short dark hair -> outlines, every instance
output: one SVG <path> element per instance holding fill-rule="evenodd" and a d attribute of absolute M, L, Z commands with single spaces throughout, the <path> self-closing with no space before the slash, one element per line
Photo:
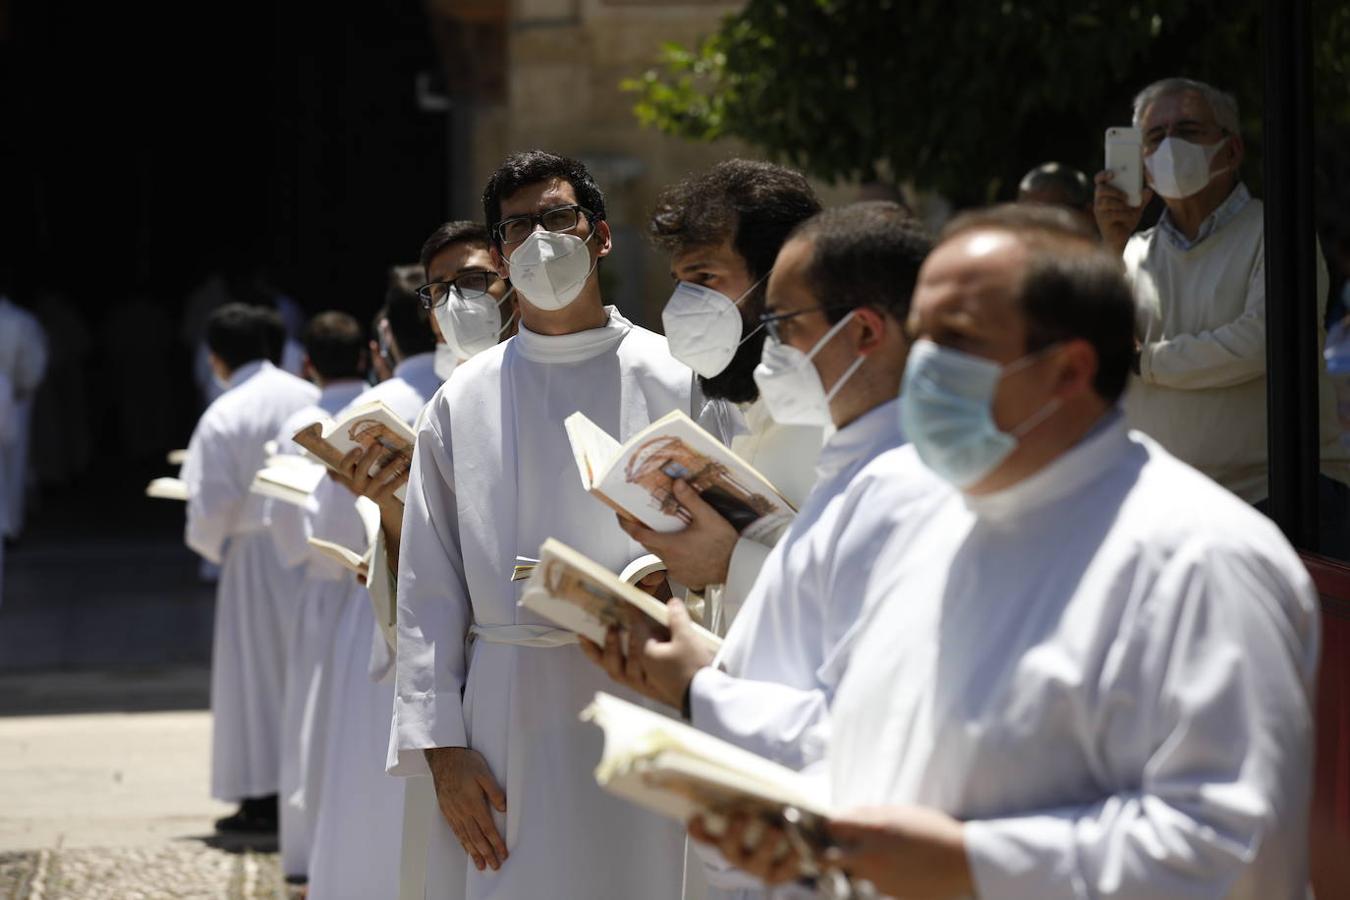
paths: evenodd
<path fill-rule="evenodd" d="M 285 323 L 278 309 L 273 305 L 258 304 L 255 308 L 257 313 L 265 347 L 266 358 L 275 365 L 280 365 L 282 361 L 287 338 Z"/>
<path fill-rule="evenodd" d="M 1030 255 L 1020 291 L 1020 301 L 1027 323 L 1026 353 L 1035 352 L 1062 340 L 1084 339 L 1094 347 L 1099 362 L 1093 388 L 1106 402 L 1115 403 L 1125 390 L 1135 346 L 1135 303 L 1120 260 L 1105 252 L 1092 233 L 1065 209 L 1042 205 L 1007 204 L 960 214 L 944 228 L 942 242 L 972 230 L 997 230 L 1011 233 L 1025 245 Z"/>
<path fill-rule="evenodd" d="M 387 321 L 401 358 L 405 359 L 417 355 L 434 351 L 436 340 L 429 321 L 429 312 L 422 303 L 416 292 L 423 280 L 423 269 L 417 265 L 394 266 L 390 269 L 385 301 Z"/>
<path fill-rule="evenodd" d="M 813 251 L 805 274 L 812 292 L 826 308 L 827 320 L 837 323 L 853 309 L 869 306 L 888 314 L 902 323 L 906 320 L 920 267 L 933 246 L 933 238 L 926 228 L 900 204 L 890 201 L 864 201 L 822 211 L 795 228 L 789 239 L 809 241 Z"/>
<path fill-rule="evenodd" d="M 486 248 L 491 248 L 491 239 L 486 226 L 480 223 L 464 220 L 457 220 L 443 223 L 427 238 L 421 249 L 419 259 L 426 281 L 430 280 L 429 267 L 434 258 L 449 246 L 459 243 L 469 243 Z"/>
<path fill-rule="evenodd" d="M 229 302 L 214 309 L 207 320 L 205 337 L 208 349 L 233 371 L 252 361 L 271 358 L 260 309 L 252 305 L 238 302 Z"/>
<path fill-rule="evenodd" d="M 751 279 L 760 280 L 772 267 L 780 248 L 795 227 L 821 210 L 821 204 L 804 176 L 794 170 L 768 162 L 732 158 L 717 164 L 703 173 L 691 176 L 663 190 L 648 223 L 648 234 L 658 249 L 675 256 L 694 248 L 717 244 L 729 238 L 736 253 L 744 259 Z"/>
<path fill-rule="evenodd" d="M 577 160 L 537 149 L 513 154 L 490 176 L 482 196 L 486 226 L 494 245 L 501 246 L 494 231 L 501 220 L 501 202 L 524 187 L 554 178 L 558 178 L 570 184 L 575 192 L 578 204 L 590 211 L 592 222 L 604 220 L 606 216 L 603 193 L 584 164 Z"/>
<path fill-rule="evenodd" d="M 364 358 L 367 347 L 365 334 L 358 320 L 347 312 L 327 311 L 313 317 L 304 331 L 302 342 L 311 365 L 321 378 L 328 380 L 361 377 L 364 373 Z"/>

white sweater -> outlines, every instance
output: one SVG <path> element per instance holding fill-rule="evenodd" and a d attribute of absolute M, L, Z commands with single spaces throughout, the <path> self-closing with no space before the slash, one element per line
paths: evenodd
<path fill-rule="evenodd" d="M 1132 379 L 1125 405 L 1130 425 L 1150 435 L 1171 452 L 1252 504 L 1268 497 L 1264 235 L 1262 202 L 1253 199 L 1230 221 L 1189 250 L 1179 249 L 1157 227 L 1132 236 L 1124 252 L 1125 267 L 1135 289 L 1137 334 L 1141 342 L 1140 376 Z M 1321 443 L 1322 472 L 1350 484 L 1350 452 L 1340 445 L 1334 394 L 1321 359 L 1326 336 L 1321 324 L 1327 286 L 1326 267 L 1318 249 L 1317 296 L 1304 301 L 1318 304 Z"/>

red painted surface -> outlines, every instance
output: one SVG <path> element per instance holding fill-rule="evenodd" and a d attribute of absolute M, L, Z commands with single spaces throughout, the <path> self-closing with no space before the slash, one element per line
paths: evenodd
<path fill-rule="evenodd" d="M 1350 565 L 1305 553 L 1304 561 L 1322 597 L 1322 649 L 1317 692 L 1317 749 L 1311 830 L 1311 859 L 1314 887 L 1318 898 L 1350 897 Z"/>

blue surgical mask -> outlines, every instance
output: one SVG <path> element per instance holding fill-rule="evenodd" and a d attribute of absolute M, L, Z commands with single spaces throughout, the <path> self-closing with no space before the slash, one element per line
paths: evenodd
<path fill-rule="evenodd" d="M 1006 366 L 922 339 L 915 342 L 910 350 L 900 396 L 900 414 L 903 433 L 914 445 L 923 462 L 945 480 L 962 490 L 976 484 L 997 468 L 1015 448 L 1020 438 L 1055 412 L 1061 402 L 1056 397 L 1010 432 L 1000 430 L 993 419 L 992 404 L 999 381 L 1038 360 L 1049 348 L 1030 354 Z"/>

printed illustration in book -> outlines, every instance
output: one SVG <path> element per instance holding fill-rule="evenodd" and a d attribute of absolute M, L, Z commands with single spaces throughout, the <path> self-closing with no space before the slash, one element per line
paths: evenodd
<path fill-rule="evenodd" d="M 688 525 L 688 515 L 673 494 L 674 482 L 682 478 L 746 538 L 766 542 L 796 514 L 792 505 L 767 479 L 681 411 L 663 416 L 622 445 L 578 411 L 564 421 L 582 481 L 587 490 L 612 506 L 657 531 L 676 532 Z"/>

